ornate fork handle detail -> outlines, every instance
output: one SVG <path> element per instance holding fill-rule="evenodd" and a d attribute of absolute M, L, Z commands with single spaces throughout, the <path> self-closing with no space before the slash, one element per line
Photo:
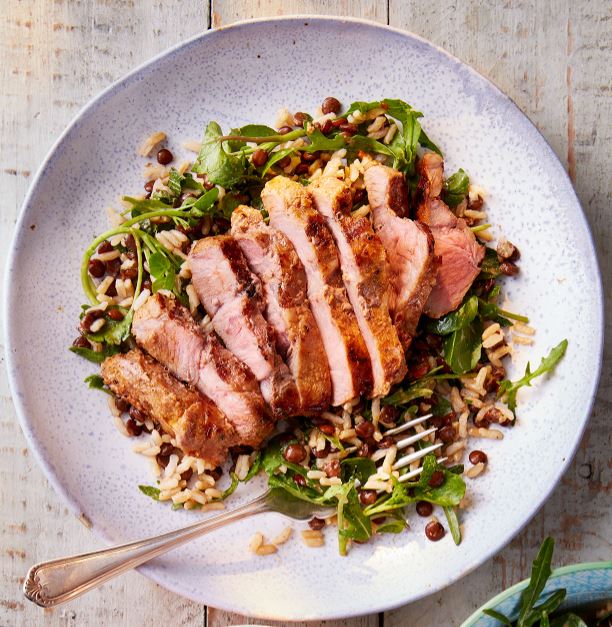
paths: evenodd
<path fill-rule="evenodd" d="M 228 523 L 271 510 L 268 501 L 269 492 L 236 509 L 205 520 L 184 528 L 143 540 L 90 553 L 40 563 L 29 569 L 23 588 L 24 593 L 27 598 L 41 607 L 49 608 L 73 599 L 119 574 L 132 569 L 197 537 L 214 530 Z"/>

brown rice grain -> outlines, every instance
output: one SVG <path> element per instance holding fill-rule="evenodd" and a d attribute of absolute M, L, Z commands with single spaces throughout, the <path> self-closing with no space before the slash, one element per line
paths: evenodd
<path fill-rule="evenodd" d="M 264 535 L 260 532 L 258 532 L 253 535 L 249 544 L 249 548 L 251 552 L 256 553 L 260 547 L 264 544 Z"/>
<path fill-rule="evenodd" d="M 488 336 L 483 342 L 482 345 L 485 349 L 494 347 L 495 346 L 504 340 L 504 335 L 500 332 Z"/>
<path fill-rule="evenodd" d="M 532 338 L 513 334 L 512 337 L 512 343 L 516 344 L 525 345 L 533 345 L 534 341 Z"/>
<path fill-rule="evenodd" d="M 167 136 L 164 132 L 160 131 L 156 131 L 147 137 L 139 149 L 138 152 L 140 156 L 145 157 L 149 156 L 153 151 L 156 146 L 165 140 Z"/>
<path fill-rule="evenodd" d="M 535 334 L 535 329 L 527 324 L 519 322 L 515 322 L 512 328 L 516 332 L 531 336 Z"/>
<path fill-rule="evenodd" d="M 484 470 L 485 468 L 485 464 L 481 462 L 478 463 L 466 471 L 465 475 L 472 479 L 476 477 L 481 474 Z"/>
<path fill-rule="evenodd" d="M 473 437 L 479 437 L 483 438 L 500 440 L 504 437 L 502 432 L 496 429 L 492 429 L 472 427 L 468 431 L 469 435 Z"/>
<path fill-rule="evenodd" d="M 120 433 L 126 437 L 130 437 L 130 435 L 126 428 L 124 423 L 123 421 L 119 415 L 116 415 L 112 418 L 114 418 L 114 422 L 117 429 Z"/>
<path fill-rule="evenodd" d="M 259 556 L 271 555 L 277 552 L 277 548 L 275 545 L 271 544 L 264 544 L 257 549 L 256 554 Z"/>
<path fill-rule="evenodd" d="M 466 447 L 466 443 L 464 440 L 460 440 L 451 444 L 444 450 L 444 454 L 448 456 L 452 455 L 460 451 L 463 451 Z"/>
<path fill-rule="evenodd" d="M 290 526 L 287 526 L 276 538 L 272 540 L 272 544 L 277 545 L 281 545 L 287 542 L 290 538 L 294 529 Z"/>

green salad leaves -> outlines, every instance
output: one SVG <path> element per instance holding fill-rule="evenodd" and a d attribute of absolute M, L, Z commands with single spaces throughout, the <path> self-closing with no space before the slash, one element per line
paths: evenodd
<path fill-rule="evenodd" d="M 516 397 L 519 389 L 526 386 L 531 386 L 532 381 L 539 376 L 553 371 L 566 352 L 569 340 L 565 339 L 552 349 L 546 357 L 542 358 L 540 365 L 535 371 L 531 372 L 531 368 L 530 363 L 527 364 L 524 376 L 520 379 L 514 382 L 507 380 L 502 381 L 499 388 L 498 397 L 505 398 L 506 403 L 511 411 L 514 412 L 517 404 Z"/>

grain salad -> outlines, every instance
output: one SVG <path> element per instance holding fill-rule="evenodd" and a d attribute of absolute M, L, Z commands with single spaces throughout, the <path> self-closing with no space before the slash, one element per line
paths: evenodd
<path fill-rule="evenodd" d="M 456 545 L 461 541 L 460 511 L 469 503 L 469 483 L 486 474 L 507 428 L 516 424 L 517 392 L 537 377 L 552 372 L 567 350 L 565 339 L 515 382 L 506 378 L 507 362 L 519 351 L 531 350 L 537 336 L 527 317 L 504 303 L 503 284 L 519 274 L 520 252 L 516 245 L 495 233 L 487 219 L 486 190 L 473 183 L 463 169 L 446 176 L 442 152 L 420 126 L 421 113 L 399 99 L 353 103 L 345 109 L 330 96 L 313 115 L 281 108 L 274 127 L 253 123 L 224 133 L 217 121 L 207 123 L 203 140 L 185 139 L 181 159 L 169 150 L 167 132 L 155 131 L 137 147 L 145 181 L 143 191 L 121 197 L 120 204 L 106 209 L 111 228 L 91 241 L 84 254 L 80 278 L 88 303 L 82 307 L 78 336 L 70 350 L 101 367 L 101 373 L 85 378 L 89 386 L 107 392 L 109 410 L 120 434 L 134 439 L 133 451 L 149 460 L 155 485 L 140 485 L 141 493 L 175 509 L 204 511 L 221 509 L 239 485 L 264 472 L 269 483 L 301 499 L 337 507 L 336 524 L 340 553 L 381 533 L 404 533 L 413 514 L 426 518 L 425 537 L 438 542 L 449 530 Z M 249 543 L 252 554 L 273 555 L 294 535 L 288 526 L 272 541 L 258 531 Z M 295 535 L 309 548 L 324 546 L 326 521 L 312 520 L 309 528 Z M 407 447 L 400 439 L 418 434 Z M 418 451 L 431 446 L 424 458 Z"/>

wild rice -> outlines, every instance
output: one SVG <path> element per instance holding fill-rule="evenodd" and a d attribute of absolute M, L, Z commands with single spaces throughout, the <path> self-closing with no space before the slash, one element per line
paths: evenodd
<path fill-rule="evenodd" d="M 107 396 L 107 402 L 112 415 L 116 417 L 121 416 L 121 413 L 116 404 L 114 396 Z M 123 425 L 123 421 L 121 421 L 122 423 Z"/>
<path fill-rule="evenodd" d="M 444 450 L 444 454 L 448 456 L 452 455 L 460 451 L 463 451 L 466 447 L 466 441 L 461 440 L 451 444 Z"/>
<path fill-rule="evenodd" d="M 372 123 L 367 127 L 367 132 L 370 133 L 378 131 L 382 129 L 387 123 L 387 119 L 385 115 L 381 115 L 376 117 Z"/>
<path fill-rule="evenodd" d="M 249 544 L 249 548 L 251 552 L 256 553 L 259 548 L 263 545 L 264 541 L 264 535 L 260 532 L 256 532 L 253 536 Z"/>
<path fill-rule="evenodd" d="M 482 340 L 486 340 L 487 338 L 501 330 L 501 327 L 499 323 L 494 323 L 487 326 L 487 327 L 483 332 L 481 338 L 482 336 Z"/>
<path fill-rule="evenodd" d="M 512 328 L 513 331 L 527 335 L 531 336 L 535 334 L 535 329 L 529 325 L 519 322 L 515 322 Z"/>
<path fill-rule="evenodd" d="M 358 210 L 353 211 L 351 215 L 355 218 L 359 218 L 367 216 L 370 213 L 371 209 L 369 204 L 366 204 L 357 209 Z"/>
<path fill-rule="evenodd" d="M 294 529 L 290 526 L 287 526 L 276 538 L 272 540 L 272 544 L 277 545 L 281 545 L 287 542 L 290 538 Z"/>
<path fill-rule="evenodd" d="M 137 298 L 133 302 L 133 310 L 136 311 L 146 302 L 151 293 L 149 289 L 143 289 Z"/>
<path fill-rule="evenodd" d="M 197 140 L 193 139 L 188 139 L 181 144 L 183 148 L 191 152 L 199 153 L 201 148 L 201 142 Z"/>
<path fill-rule="evenodd" d="M 495 346 L 504 340 L 504 335 L 500 332 L 494 334 L 489 336 L 483 341 L 482 345 L 485 349 L 494 347 Z"/>
<path fill-rule="evenodd" d="M 512 343 L 516 344 L 525 345 L 533 345 L 534 341 L 532 338 L 522 336 L 514 334 L 512 336 Z"/>
<path fill-rule="evenodd" d="M 275 545 L 271 544 L 264 544 L 257 549 L 256 554 L 259 556 L 269 555 L 273 554 L 277 552 L 277 548 Z"/>
<path fill-rule="evenodd" d="M 392 124 L 389 128 L 386 134 L 383 139 L 383 143 L 387 145 L 390 144 L 394 137 L 398 129 L 397 125 L 396 124 Z"/>
<path fill-rule="evenodd" d="M 471 219 L 476 220 L 482 220 L 486 218 L 486 213 L 482 211 L 478 211 L 467 209 L 464 212 L 464 216 Z"/>
<path fill-rule="evenodd" d="M 147 163 L 144 167 L 142 172 L 144 180 L 151 181 L 149 180 L 165 179 L 168 175 L 168 169 L 164 166 L 159 164 L 153 163 Z"/>
<path fill-rule="evenodd" d="M 328 487 L 334 485 L 342 485 L 342 480 L 338 477 L 324 477 L 319 480 L 321 486 Z"/>
<path fill-rule="evenodd" d="M 105 294 L 108 289 L 113 282 L 115 278 L 111 276 L 107 276 L 99 283 L 96 289 L 97 295 L 100 295 Z"/>
<path fill-rule="evenodd" d="M 212 499 L 218 499 L 222 498 L 223 494 L 221 491 L 216 488 L 209 488 L 205 490 L 205 494 L 207 498 Z"/>
<path fill-rule="evenodd" d="M 500 440 L 504 437 L 502 432 L 496 429 L 492 429 L 472 427 L 468 431 L 469 435 L 473 437 L 478 437 L 490 439 L 495 439 Z"/>
<path fill-rule="evenodd" d="M 186 288 L 186 292 L 188 296 L 190 314 L 194 315 L 200 303 L 198 296 L 193 284 L 189 284 Z"/>
<path fill-rule="evenodd" d="M 397 446 L 391 446 L 387 450 L 382 466 L 382 470 L 388 474 L 392 473 L 392 466 L 395 461 L 397 453 Z"/>
<path fill-rule="evenodd" d="M 459 421 L 459 429 L 458 427 L 459 436 L 464 439 L 467 438 L 468 433 L 467 430 L 467 422 L 470 414 L 467 410 L 460 414 Z"/>
<path fill-rule="evenodd" d="M 131 437 L 129 433 L 126 428 L 124 423 L 120 416 L 116 415 L 112 418 L 114 418 L 114 422 L 118 431 L 123 435 L 126 437 Z"/>
<path fill-rule="evenodd" d="M 485 464 L 481 462 L 472 467 L 465 472 L 466 476 L 472 479 L 476 477 L 482 473 L 485 468 Z"/>
<path fill-rule="evenodd" d="M 320 470 L 309 470 L 307 473 L 307 478 L 314 480 L 316 480 L 324 478 L 327 476 L 326 473 Z"/>
<path fill-rule="evenodd" d="M 166 135 L 163 131 L 158 131 L 151 134 L 143 143 L 138 151 L 139 155 L 143 157 L 149 156 L 153 151 L 155 147 L 166 139 Z"/>
<path fill-rule="evenodd" d="M 320 530 L 303 530 L 301 533 L 302 539 L 305 545 L 311 548 L 316 548 L 320 547 L 324 545 L 324 536 Z"/>

